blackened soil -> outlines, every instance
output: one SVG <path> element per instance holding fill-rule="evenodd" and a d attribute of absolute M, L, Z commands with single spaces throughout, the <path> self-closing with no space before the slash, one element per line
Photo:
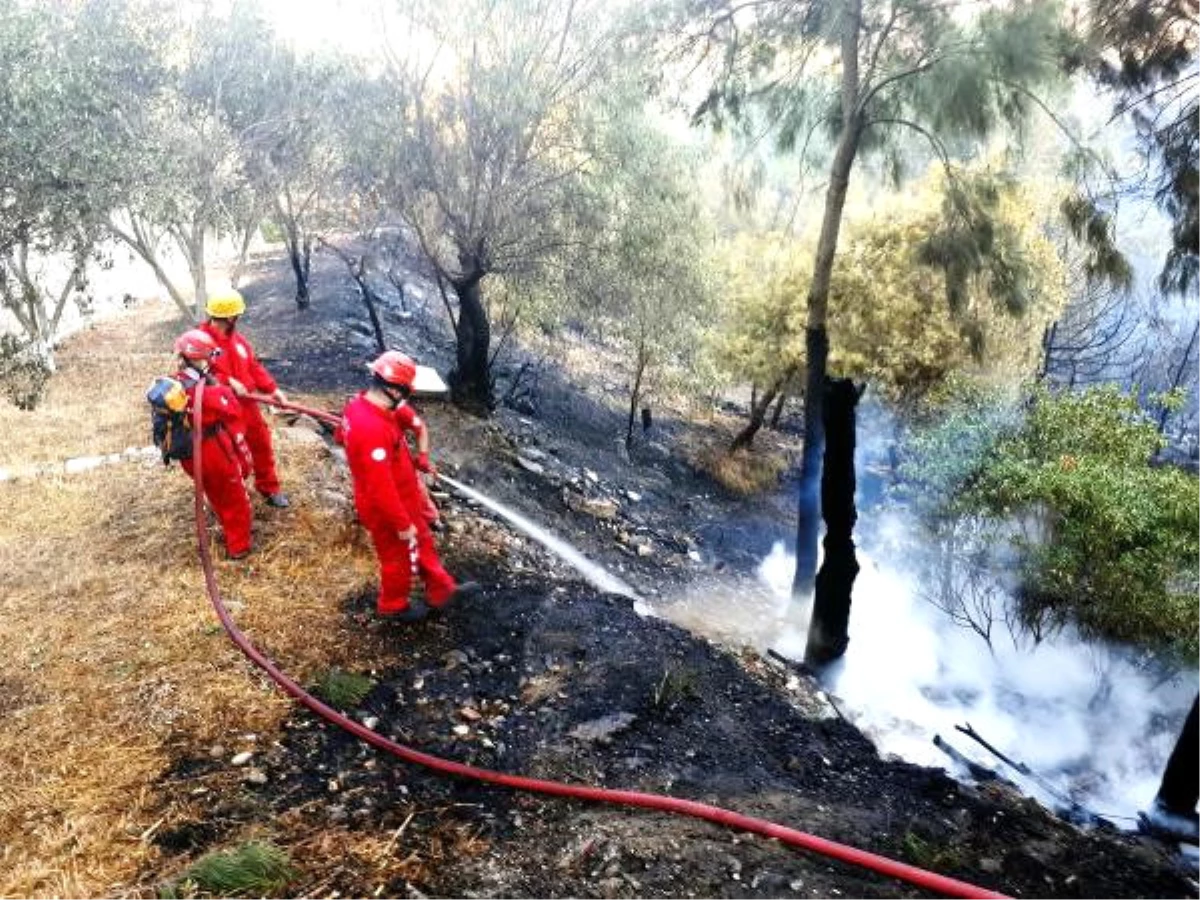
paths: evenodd
<path fill-rule="evenodd" d="M 511 578 L 498 571 L 475 571 L 492 579 L 486 594 L 412 626 L 373 621 L 363 600 L 347 600 L 346 614 L 363 621 L 366 657 L 375 641 L 403 646 L 404 666 L 375 674 L 374 687 L 360 704 L 344 712 L 401 743 L 445 759 L 504 772 L 570 783 L 669 794 L 763 818 L 1017 896 L 1186 896 L 1190 884 L 1173 873 L 1159 848 L 1138 838 L 1080 831 L 1013 795 L 966 788 L 934 770 L 880 760 L 868 740 L 838 717 L 815 717 L 806 701 L 816 685 L 757 658 L 733 656 L 662 621 L 639 617 L 628 600 L 569 582 Z M 262 786 L 243 785 L 233 816 L 285 821 L 302 815 L 307 828 L 394 834 L 408 822 L 393 851 L 429 862 L 383 883 L 383 895 L 584 897 L 603 896 L 923 896 L 915 887 L 807 852 L 696 820 L 636 809 L 529 794 L 441 775 L 427 768 L 390 758 L 306 712 L 296 712 L 279 744 L 257 761 L 269 779 Z M 321 889 L 357 896 L 374 892 L 378 872 L 344 865 L 332 881 L 323 865 Z M 214 819 L 229 817 L 231 798 L 215 797 Z"/>
<path fill-rule="evenodd" d="M 482 594 L 412 626 L 374 619 L 369 598 L 342 598 L 343 611 L 362 633 L 362 667 L 373 687 L 344 713 L 383 735 L 427 754 L 504 773 L 697 800 L 776 822 L 1012 895 L 1031 897 L 1196 896 L 1195 884 L 1179 872 L 1169 849 L 1139 836 L 1077 829 L 1004 788 L 963 786 L 938 771 L 880 759 L 871 743 L 820 699 L 818 685 L 806 674 L 748 652 L 721 648 L 659 619 L 641 617 L 627 598 L 597 592 L 545 554 L 460 500 L 441 501 L 451 531 L 440 540 L 449 568 L 486 586 Z M 265 777 L 257 782 L 219 777 L 228 764 L 199 751 L 183 754 L 171 778 L 181 791 L 206 783 L 204 825 L 159 834 L 164 849 L 195 854 L 240 824 L 259 823 L 290 848 L 300 872 L 288 893 L 307 896 L 646 897 L 926 896 L 918 887 L 816 854 L 691 818 L 518 791 L 443 774 L 387 755 L 298 707 L 274 745 L 255 760 Z M 569 474 L 578 464 L 603 465 L 594 445 L 575 449 L 569 431 L 505 413 L 489 424 L 431 409 L 436 444 L 458 469 L 612 564 L 641 587 L 687 576 L 691 549 L 710 559 L 716 551 L 693 526 L 697 516 L 720 522 L 721 499 L 676 461 L 641 460 L 631 478 L 642 499 L 612 520 L 579 512 L 562 499 L 567 490 L 594 501 L 618 464 L 614 461 L 592 482 Z M 288 360 L 279 381 L 335 396 L 353 389 L 363 345 L 347 338 L 342 318 L 359 315 L 351 286 L 328 269 L 304 318 L 289 311 L 282 260 L 267 260 L 249 293 L 259 319 L 246 324 L 268 357 Z M 655 554 L 643 558 L 620 544 L 620 533 L 641 530 L 657 536 Z M 445 372 L 445 344 L 426 332 L 403 332 Z M 514 452 L 534 445 L 548 449 L 541 474 L 514 465 Z M 401 664 L 382 670 L 372 666 L 384 648 L 400 653 Z"/>

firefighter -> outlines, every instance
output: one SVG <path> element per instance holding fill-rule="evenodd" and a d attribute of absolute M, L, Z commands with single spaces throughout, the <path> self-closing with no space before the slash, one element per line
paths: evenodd
<path fill-rule="evenodd" d="M 1166 838 L 1195 844 L 1200 836 L 1200 818 L 1197 814 L 1197 805 L 1200 795 L 1200 696 L 1194 702 L 1166 765 L 1159 790 L 1149 810 L 1140 814 L 1142 829 Z"/>
<path fill-rule="evenodd" d="M 268 371 L 257 358 L 251 344 L 237 329 L 238 320 L 245 310 L 245 303 L 241 294 L 233 289 L 209 295 L 206 305 L 208 320 L 199 327 L 213 338 L 221 353 L 214 363 L 214 373 L 220 382 L 229 386 L 240 399 L 252 391 L 265 394 L 280 402 L 286 402 L 286 398 Z M 271 433 L 256 402 L 244 401 L 241 406 L 246 440 L 252 456 L 255 488 L 272 507 L 287 508 L 290 500 L 282 492 L 276 469 Z"/>
<path fill-rule="evenodd" d="M 377 614 L 412 622 L 424 618 L 429 608 L 442 609 L 455 600 L 477 593 L 480 586 L 470 582 L 458 585 L 439 560 L 424 513 L 423 494 L 397 411 L 410 395 L 417 368 L 411 359 L 396 351 L 387 351 L 369 364 L 371 386 L 346 403 L 337 437 L 344 444 L 354 486 L 354 499 L 359 518 L 372 537 L 380 567 L 380 588 L 377 603 Z M 415 575 L 419 575 L 425 588 L 425 603 L 411 601 L 410 592 Z"/>
<path fill-rule="evenodd" d="M 251 471 L 251 458 L 242 430 L 242 407 L 232 390 L 215 379 L 212 369 L 213 361 L 221 353 L 209 333 L 197 328 L 184 333 L 175 340 L 174 348 L 181 361 L 181 368 L 175 377 L 183 386 L 187 394 L 187 416 L 191 417 L 197 384 L 203 379 L 205 385 L 202 414 L 203 439 L 201 444 L 202 482 L 203 491 L 224 532 L 226 551 L 230 559 L 243 559 L 252 549 L 251 527 L 252 511 L 244 479 Z M 182 466 L 194 480 L 194 459 L 181 459 Z"/>

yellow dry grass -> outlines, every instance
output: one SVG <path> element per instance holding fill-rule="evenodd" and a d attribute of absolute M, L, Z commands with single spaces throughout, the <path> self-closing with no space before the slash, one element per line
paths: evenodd
<path fill-rule="evenodd" d="M 81 474 L 0 483 L 0 648 L 0 896 L 152 896 L 156 881 L 184 862 L 165 859 L 151 838 L 159 830 L 197 817 L 188 796 L 163 779 L 175 759 L 206 754 L 212 745 L 236 746 L 248 732 L 268 741 L 292 705 L 227 640 L 208 601 L 196 555 L 190 478 L 155 461 L 125 462 Z M 285 513 L 256 505 L 256 553 L 243 562 L 218 561 L 217 579 L 239 625 L 264 652 L 301 683 L 331 665 L 353 670 L 395 662 L 395 650 L 352 629 L 339 607 L 345 597 L 372 587 L 375 561 L 344 508 L 331 501 L 332 492 L 346 497 L 345 478 L 321 447 L 277 440 L 282 478 L 296 505 Z M 17 440 L 4 442 L 4 463 L 59 459 L 147 444 L 144 388 L 171 359 L 140 350 L 173 333 L 175 325 L 149 311 L 144 320 L 133 314 L 76 338 L 61 354 L 61 370 L 44 405 L 31 414 L 0 407 L 0 427 Z M 98 344 L 112 356 L 95 370 Z"/>
<path fill-rule="evenodd" d="M 782 453 L 763 447 L 757 448 L 753 451 L 741 450 L 731 454 L 728 449 L 728 442 L 705 445 L 690 453 L 690 458 L 696 467 L 706 472 L 732 494 L 741 497 L 750 497 L 777 489 L 781 478 L 788 467 L 788 460 Z"/>

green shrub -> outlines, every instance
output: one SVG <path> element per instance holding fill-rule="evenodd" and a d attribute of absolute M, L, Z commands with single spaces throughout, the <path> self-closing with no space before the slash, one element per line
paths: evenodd
<path fill-rule="evenodd" d="M 1128 643 L 1195 660 L 1200 629 L 1200 607 L 1197 603 L 1200 520 L 1200 487 L 1195 476 L 1171 467 L 1154 467 L 1149 463 L 1161 439 L 1133 397 L 1110 386 L 1075 393 L 1052 394 L 1040 388 L 1032 394 L 1024 421 L 998 428 L 990 426 L 982 409 L 969 402 L 957 406 L 917 442 L 908 469 L 935 500 L 926 511 L 951 520 L 978 514 L 999 522 L 1021 522 L 1027 527 L 1008 530 L 1020 561 L 1021 592 L 1019 614 L 1023 623 L 1039 634 L 1072 622 L 1086 635 Z"/>
<path fill-rule="evenodd" d="M 233 850 L 210 853 L 193 864 L 179 880 L 165 887 L 159 894 L 164 898 L 207 896 L 228 897 L 239 896 L 262 897 L 281 893 L 296 874 L 285 851 L 269 843 L 250 842 Z"/>
<path fill-rule="evenodd" d="M 322 674 L 317 681 L 314 691 L 318 696 L 332 706 L 344 709 L 356 707 L 362 702 L 374 686 L 373 680 L 366 676 L 337 669 L 331 669 Z"/>

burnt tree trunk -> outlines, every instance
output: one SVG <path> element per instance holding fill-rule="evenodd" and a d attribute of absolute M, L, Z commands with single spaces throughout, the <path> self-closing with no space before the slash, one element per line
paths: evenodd
<path fill-rule="evenodd" d="M 814 589 L 821 521 L 820 510 L 821 461 L 824 448 L 823 395 L 829 345 L 827 329 L 809 327 L 806 332 L 807 363 L 803 418 L 803 445 L 798 500 L 796 567 L 792 589 L 793 598 L 804 599 L 811 597 Z"/>
<path fill-rule="evenodd" d="M 296 285 L 295 302 L 299 309 L 307 309 L 310 305 L 310 297 L 309 286 L 311 263 L 311 241 L 306 236 L 302 237 L 294 227 L 290 226 L 286 229 L 285 242 Z"/>
<path fill-rule="evenodd" d="M 1198 709 L 1200 698 L 1196 698 L 1175 746 L 1168 760 L 1157 797 L 1169 812 L 1189 817 L 1195 816 L 1200 786 L 1200 731 L 1198 727 Z"/>
<path fill-rule="evenodd" d="M 820 515 L 817 497 L 824 438 L 822 404 L 829 346 L 827 323 L 828 304 L 834 263 L 849 181 L 865 122 L 860 102 L 859 41 L 862 24 L 862 0 L 845 0 L 840 21 L 841 95 L 842 125 L 831 166 L 808 300 L 806 331 L 807 368 L 804 389 L 804 448 L 802 456 L 797 520 L 796 565 L 792 589 L 793 599 L 806 599 L 813 593 L 820 526 Z"/>
<path fill-rule="evenodd" d="M 781 387 L 782 381 L 778 381 L 765 389 L 761 395 L 752 394 L 750 415 L 749 422 L 734 438 L 729 448 L 730 453 L 751 446 L 754 438 L 765 422 L 767 413 L 771 404 Z"/>
<path fill-rule="evenodd" d="M 646 355 L 644 345 L 639 345 L 637 356 L 634 381 L 631 391 L 625 440 L 626 449 L 631 451 L 633 442 L 633 432 L 636 412 L 641 395 L 642 382 L 646 366 L 648 361 Z M 643 414 L 648 414 L 648 410 L 644 410 Z"/>
<path fill-rule="evenodd" d="M 771 419 L 769 428 L 778 429 L 784 407 L 789 394 L 785 388 L 779 393 Z"/>
<path fill-rule="evenodd" d="M 452 400 L 459 406 L 477 414 L 486 415 L 494 407 L 489 363 L 490 323 L 482 301 L 480 284 L 484 273 L 476 273 L 468 277 L 450 281 L 460 303 L 456 329 L 457 360 L 455 369 L 448 375 Z"/>
<path fill-rule="evenodd" d="M 346 266 L 358 289 L 360 296 L 368 312 L 376 344 L 377 352 L 382 353 L 387 349 L 384 333 L 377 309 L 377 300 L 369 284 L 366 273 L 366 255 L 356 258 L 330 242 L 319 238 L 321 245 L 337 256 Z"/>
<path fill-rule="evenodd" d="M 862 392 L 850 379 L 828 378 L 826 382 L 824 402 L 825 447 L 821 494 L 821 505 L 826 527 L 824 560 L 815 582 L 815 596 L 805 652 L 805 664 L 819 668 L 839 658 L 848 646 L 848 624 L 853 583 L 859 571 L 853 539 L 853 530 L 856 520 L 854 455 L 855 449 L 856 407 Z"/>
<path fill-rule="evenodd" d="M 357 266 L 352 271 L 353 276 L 359 288 L 361 297 L 367 309 L 375 339 L 378 352 L 383 353 L 387 348 L 383 330 L 377 307 L 377 300 L 367 280 L 365 268 L 366 257 L 364 255 L 358 262 Z"/>

